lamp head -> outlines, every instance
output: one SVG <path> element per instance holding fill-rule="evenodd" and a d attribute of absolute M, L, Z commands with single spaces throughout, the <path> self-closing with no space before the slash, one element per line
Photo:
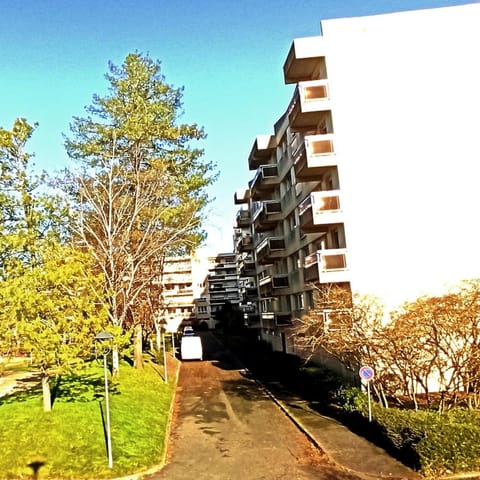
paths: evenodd
<path fill-rule="evenodd" d="M 114 338 L 112 334 L 108 332 L 100 332 L 100 333 L 96 335 L 95 340 L 101 342 L 114 340 L 112 339 Z"/>

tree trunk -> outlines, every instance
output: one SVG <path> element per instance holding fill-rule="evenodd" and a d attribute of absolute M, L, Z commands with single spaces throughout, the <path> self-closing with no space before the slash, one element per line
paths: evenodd
<path fill-rule="evenodd" d="M 118 346 L 114 345 L 112 351 L 112 376 L 119 376 L 119 355 Z"/>
<path fill-rule="evenodd" d="M 52 406 L 51 403 L 51 393 L 48 374 L 43 374 L 41 378 L 42 389 L 43 399 L 43 409 L 46 413 L 47 412 L 51 411 Z"/>
<path fill-rule="evenodd" d="M 134 328 L 134 367 L 138 369 L 143 369 L 143 344 L 142 325 L 137 323 Z"/>
<path fill-rule="evenodd" d="M 155 323 L 155 330 L 156 336 L 155 334 L 156 342 L 156 347 L 158 352 L 160 352 L 162 348 L 162 341 L 161 330 L 160 326 L 156 320 Z"/>

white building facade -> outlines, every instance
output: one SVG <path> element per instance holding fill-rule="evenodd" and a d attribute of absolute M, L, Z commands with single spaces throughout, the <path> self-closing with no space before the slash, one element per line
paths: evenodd
<path fill-rule="evenodd" d="M 328 20 L 321 23 L 323 36 L 299 41 L 324 52 L 332 114 L 335 151 L 337 158 L 352 290 L 376 295 L 392 306 L 426 293 L 434 293 L 459 280 L 480 277 L 480 225 L 479 221 L 480 193 L 479 183 L 480 140 L 478 116 L 480 109 L 480 63 L 476 60 L 480 43 L 480 3 L 460 6 L 365 17 Z"/>
<path fill-rule="evenodd" d="M 241 277 L 253 278 L 258 297 L 257 308 L 261 336 L 277 350 L 295 352 L 295 346 L 290 331 L 293 319 L 312 307 L 312 284 L 348 286 L 352 291 L 377 297 L 390 309 L 424 294 L 435 294 L 464 279 L 480 278 L 480 224 L 478 220 L 480 203 L 480 137 L 478 115 L 480 111 L 480 62 L 476 61 L 480 35 L 480 3 L 461 6 L 363 17 L 321 21 L 322 36 L 294 39 L 284 65 L 285 83 L 295 85 L 294 93 L 284 115 L 275 123 L 273 135 L 260 135 L 255 140 L 248 161 L 249 168 L 256 171 L 246 191 L 235 195 L 235 203 L 241 206 L 237 218 L 235 243 Z"/>

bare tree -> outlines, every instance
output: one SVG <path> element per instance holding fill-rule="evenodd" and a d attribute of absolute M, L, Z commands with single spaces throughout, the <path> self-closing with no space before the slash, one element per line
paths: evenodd
<path fill-rule="evenodd" d="M 70 157 L 79 165 L 70 185 L 78 211 L 77 233 L 80 242 L 91 251 L 105 278 L 105 289 L 108 294 L 111 323 L 125 331 L 128 327 L 134 330 L 135 352 L 135 364 L 141 368 L 142 315 L 137 315 L 142 308 L 138 304 L 140 297 L 144 297 L 160 273 L 152 267 L 162 265 L 163 256 L 188 251 L 197 245 L 203 238 L 202 230 L 203 210 L 208 200 L 204 189 L 214 180 L 211 163 L 202 161 L 203 150 L 190 147 L 190 142 L 204 138 L 203 130 L 195 125 L 178 124 L 177 119 L 181 106 L 182 91 L 166 84 L 160 73 L 160 64 L 141 54 L 129 54 L 121 68 L 110 64 L 110 72 L 106 77 L 110 84 L 110 95 L 105 97 L 94 96 L 92 106 L 86 108 L 90 115 L 85 118 L 75 118 L 71 128 L 73 136 L 65 142 Z M 118 350 L 114 351 L 114 370 L 118 369 Z"/>

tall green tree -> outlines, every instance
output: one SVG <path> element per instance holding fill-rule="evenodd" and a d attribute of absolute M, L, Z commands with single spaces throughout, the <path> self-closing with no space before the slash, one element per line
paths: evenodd
<path fill-rule="evenodd" d="M 49 183 L 45 172 L 38 174 L 34 173 L 33 155 L 26 150 L 26 145 L 38 124 L 31 125 L 25 118 L 18 118 L 14 122 L 12 129 L 8 130 L 0 127 L 0 278 L 5 276 L 7 269 L 19 263 L 25 265 L 35 264 L 36 250 L 38 243 L 52 237 L 65 238 L 68 230 L 68 214 L 65 204 L 59 196 L 54 195 L 44 187 Z"/>
<path fill-rule="evenodd" d="M 97 291 L 102 291 L 103 278 L 99 275 L 94 273 L 91 267 L 91 256 L 68 246 L 63 246 L 55 242 L 49 242 L 44 244 L 37 252 L 38 263 L 31 268 L 19 270 L 18 275 L 11 274 L 8 279 L 0 282 L 0 324 L 6 325 L 10 322 L 14 335 L 14 339 L 18 346 L 29 352 L 33 366 L 39 368 L 42 385 L 44 410 L 48 412 L 51 408 L 50 380 L 58 377 L 66 372 L 78 371 L 84 362 L 91 358 L 95 335 L 103 329 L 107 323 L 106 303 L 98 299 Z"/>
<path fill-rule="evenodd" d="M 203 150 L 193 144 L 205 138 L 204 130 L 197 125 L 181 123 L 183 89 L 166 84 L 159 62 L 139 53 L 127 55 L 121 67 L 110 63 L 106 78 L 109 84 L 109 93 L 104 96 L 94 95 L 92 104 L 86 108 L 87 117 L 73 117 L 70 137 L 66 138 L 66 148 L 69 155 L 76 163 L 73 186 L 79 213 L 77 229 L 78 238 L 93 252 L 97 264 L 105 277 L 105 290 L 109 292 L 109 311 L 112 324 L 126 329 L 133 326 L 136 330 L 135 364 L 141 367 L 141 322 L 135 313 L 138 298 L 160 274 L 151 266 L 162 265 L 163 256 L 189 251 L 203 240 L 202 221 L 208 200 L 206 189 L 215 179 L 215 166 L 203 159 Z M 114 370 L 118 364 L 118 352 L 114 353 Z"/>
<path fill-rule="evenodd" d="M 45 410 L 51 409 L 50 388 L 50 378 L 68 370 L 74 369 L 85 355 L 90 356 L 95 335 L 106 322 L 101 299 L 98 295 L 101 277 L 90 268 L 91 261 L 88 252 L 81 252 L 69 244 L 69 218 L 67 205 L 48 188 L 48 179 L 45 173 L 38 175 L 33 172 L 32 155 L 26 151 L 26 145 L 36 127 L 23 119 L 16 119 L 11 130 L 0 128 L 0 341 L 2 351 L 20 348 L 29 352 L 34 366 L 38 367 L 41 375 Z"/>

